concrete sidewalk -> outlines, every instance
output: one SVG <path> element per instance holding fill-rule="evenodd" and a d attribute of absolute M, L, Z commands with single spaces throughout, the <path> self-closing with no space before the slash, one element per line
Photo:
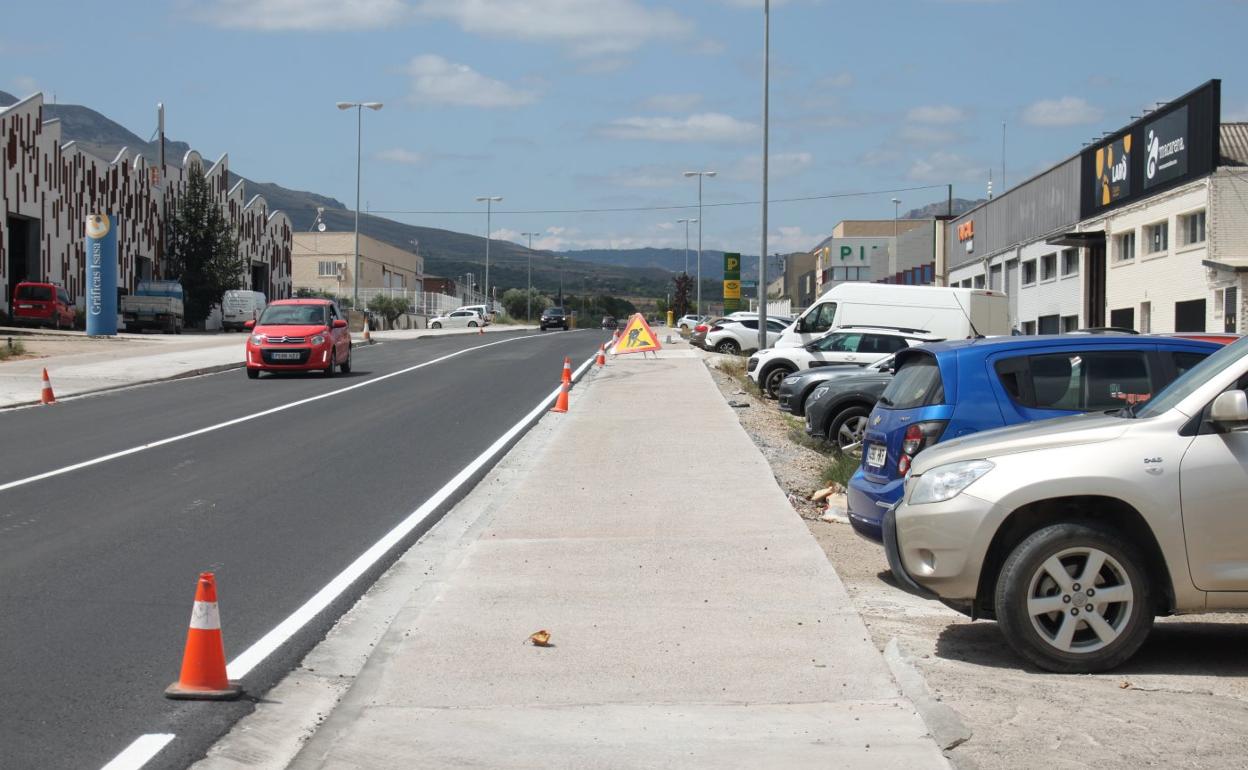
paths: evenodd
<path fill-rule="evenodd" d="M 911 703 L 902 696 L 833 569 L 774 481 L 769 468 L 717 391 L 701 361 L 681 342 L 654 358 L 618 357 L 574 389 L 571 413 L 547 416 L 485 482 L 492 502 L 477 525 L 462 526 L 458 555 L 441 574 L 431 566 L 422 540 L 380 581 L 409 580 L 402 606 L 339 704 L 291 762 L 294 768 L 781 767 L 935 768 L 948 766 Z M 235 732 L 264 743 L 278 732 L 283 699 L 310 688 L 282 685 Z M 248 751 L 245 741 L 210 752 L 204 767 L 272 766 Z M 318 672 L 358 669 L 358 663 L 309 654 Z M 534 648 L 525 639 L 538 629 L 549 629 L 554 647 Z M 340 631 L 368 623 L 348 614 L 325 644 L 331 645 Z M 471 496 L 425 538 L 437 538 Z M 308 661 L 291 678 L 314 669 Z"/>
<path fill-rule="evenodd" d="M 244 364 L 245 334 L 207 334 L 163 335 L 120 334 L 113 338 L 89 338 L 80 333 L 67 332 L 19 335 L 19 330 L 14 330 L 13 338 L 29 341 L 51 337 L 95 349 L 90 351 L 36 357 L 0 362 L 0 408 L 39 403 L 42 369 L 47 368 L 56 397 L 61 398 L 240 367 Z M 469 334 L 477 330 L 455 329 L 425 330 L 421 329 L 370 333 L 375 341 L 398 340 Z M 532 330 L 533 326 L 489 326 L 485 332 Z M 355 344 L 362 344 L 362 334 L 353 334 Z"/>

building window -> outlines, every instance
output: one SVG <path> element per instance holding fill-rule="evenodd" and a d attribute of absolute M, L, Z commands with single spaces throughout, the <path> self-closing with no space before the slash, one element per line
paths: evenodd
<path fill-rule="evenodd" d="M 984 275 L 974 276 L 974 282 L 973 286 L 977 289 L 981 289 L 985 288 L 985 279 Z"/>
<path fill-rule="evenodd" d="M 1179 217 L 1180 236 L 1182 245 L 1192 245 L 1202 243 L 1206 240 L 1206 212 L 1203 210 Z"/>
<path fill-rule="evenodd" d="M 1057 254 L 1043 255 L 1040 259 L 1040 280 L 1045 281 L 1053 280 L 1057 277 L 1056 268 Z"/>
<path fill-rule="evenodd" d="M 1069 316 L 1063 316 L 1061 319 L 1062 332 L 1067 333 L 1076 331 L 1079 327 L 1079 320 L 1078 315 L 1071 315 Z"/>
<path fill-rule="evenodd" d="M 1166 251 L 1168 248 L 1168 222 L 1163 221 L 1155 224 L 1146 226 L 1144 229 L 1146 244 L 1145 248 L 1148 254 L 1154 254 Z"/>
<path fill-rule="evenodd" d="M 1036 322 L 1032 321 L 1028 321 L 1022 323 L 1022 331 L 1024 335 L 1031 336 L 1036 334 Z"/>
<path fill-rule="evenodd" d="M 1025 286 L 1031 285 L 1036 283 L 1037 268 L 1035 260 L 1030 260 L 1022 263 L 1022 285 Z"/>
<path fill-rule="evenodd" d="M 992 290 L 999 291 L 1002 289 L 1002 266 L 998 264 L 990 267 L 989 274 L 989 284 L 988 288 Z"/>
<path fill-rule="evenodd" d="M 1175 332 L 1204 332 L 1206 316 L 1206 299 L 1175 302 Z"/>
<path fill-rule="evenodd" d="M 1076 276 L 1079 272 L 1079 252 L 1072 248 L 1063 250 L 1061 254 L 1061 273 L 1063 277 Z"/>
<path fill-rule="evenodd" d="M 1060 319 L 1058 315 L 1039 316 L 1038 323 L 1038 329 L 1040 334 L 1058 334 L 1060 331 Z"/>
<path fill-rule="evenodd" d="M 1140 303 L 1140 322 L 1139 331 L 1144 334 L 1151 334 L 1151 301 L 1146 301 Z"/>
<path fill-rule="evenodd" d="M 1121 234 L 1115 238 L 1115 261 L 1121 262 L 1133 260 L 1135 257 L 1135 245 L 1136 237 L 1134 231 Z"/>
<path fill-rule="evenodd" d="M 1237 333 L 1238 307 L 1238 287 L 1229 287 L 1225 289 L 1224 298 L 1224 327 L 1223 331 L 1229 333 Z"/>
<path fill-rule="evenodd" d="M 337 263 L 333 261 L 318 261 L 318 277 L 337 277 Z"/>
<path fill-rule="evenodd" d="M 1134 329 L 1134 308 L 1112 309 L 1110 315 L 1110 326 L 1123 329 Z"/>

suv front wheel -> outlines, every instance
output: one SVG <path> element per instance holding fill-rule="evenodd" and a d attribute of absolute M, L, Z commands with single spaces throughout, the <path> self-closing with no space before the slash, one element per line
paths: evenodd
<path fill-rule="evenodd" d="M 768 398 L 778 399 L 778 390 L 783 379 L 797 370 L 796 368 L 786 364 L 779 364 L 770 368 L 760 380 L 761 388 Z"/>
<path fill-rule="evenodd" d="M 1154 620 L 1152 586 L 1145 571 L 1146 563 L 1135 546 L 1110 529 L 1088 522 L 1066 522 L 1042 528 L 1019 543 L 1006 560 L 997 579 L 995 598 L 996 617 L 1006 640 L 1016 652 L 1040 668 L 1059 673 L 1090 673 L 1112 669 L 1130 658 L 1147 638 Z"/>

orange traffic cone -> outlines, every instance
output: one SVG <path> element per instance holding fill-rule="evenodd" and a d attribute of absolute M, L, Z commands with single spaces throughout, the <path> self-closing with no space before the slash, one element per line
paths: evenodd
<path fill-rule="evenodd" d="M 483 335 L 484 333 L 484 326 L 483 324 L 478 326 L 478 335 Z"/>
<path fill-rule="evenodd" d="M 568 412 L 569 406 L 569 395 L 570 387 L 568 383 L 563 383 L 555 404 L 551 411 L 557 413 L 564 413 Z"/>
<path fill-rule="evenodd" d="M 366 344 L 371 344 L 371 338 L 369 320 L 367 316 L 365 318 L 363 330 L 363 339 Z"/>
<path fill-rule="evenodd" d="M 165 690 L 166 697 L 174 699 L 230 700 L 238 698 L 243 691 L 239 683 L 228 681 L 218 609 L 214 573 L 204 571 L 199 577 L 179 680 Z"/>
<path fill-rule="evenodd" d="M 595 362 L 596 366 L 601 367 L 605 366 L 605 354 L 606 344 L 604 343 L 600 348 L 597 354 Z"/>
<path fill-rule="evenodd" d="M 53 391 L 46 368 L 45 367 L 42 372 L 41 404 L 52 404 L 56 403 Z"/>
<path fill-rule="evenodd" d="M 561 382 L 566 385 L 572 384 L 572 372 L 569 357 L 565 356 L 561 378 Z"/>

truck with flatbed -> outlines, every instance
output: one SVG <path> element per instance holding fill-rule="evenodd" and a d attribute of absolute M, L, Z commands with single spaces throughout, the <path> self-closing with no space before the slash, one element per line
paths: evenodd
<path fill-rule="evenodd" d="M 180 334 L 184 325 L 184 293 L 182 285 L 177 281 L 144 281 L 137 283 L 135 293 L 122 296 L 119 309 L 122 316 L 125 332 L 136 332 L 148 329 L 153 329 L 169 333 Z"/>

